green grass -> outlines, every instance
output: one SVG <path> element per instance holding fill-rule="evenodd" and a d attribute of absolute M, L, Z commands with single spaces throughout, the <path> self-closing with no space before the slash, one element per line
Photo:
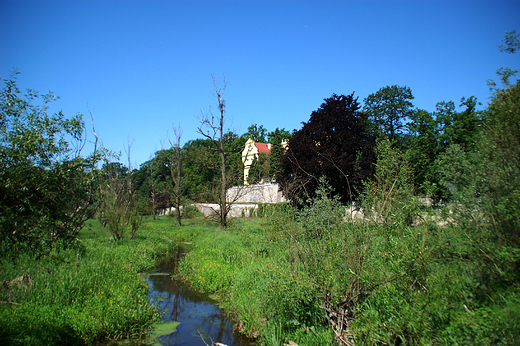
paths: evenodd
<path fill-rule="evenodd" d="M 474 345 L 517 345 L 520 332 L 520 292 L 512 277 L 498 267 L 500 257 L 491 258 L 486 252 L 493 250 L 493 243 L 476 243 L 473 229 L 463 229 L 455 225 L 442 227 L 430 224 L 412 227 L 398 216 L 385 223 L 358 222 L 353 224 L 334 221 L 335 208 L 322 201 L 310 210 L 298 213 L 287 208 L 270 213 L 268 218 L 236 219 L 225 233 L 214 226 L 193 235 L 194 248 L 180 265 L 180 275 L 198 290 L 210 292 L 235 319 L 241 321 L 242 331 L 251 336 L 258 336 L 263 345 L 280 345 L 291 340 L 300 345 L 330 345 L 334 343 L 332 330 L 320 305 L 326 292 L 337 304 L 350 297 L 349 315 L 353 320 L 348 331 L 358 345 Z"/>
<path fill-rule="evenodd" d="M 267 225 L 263 219 L 257 218 L 234 219 L 232 225 L 224 232 L 215 227 L 200 233 L 193 239 L 194 247 L 179 266 L 179 274 L 192 285 L 195 289 L 212 293 L 224 309 L 233 315 L 236 320 L 240 320 L 243 327 L 242 332 L 253 337 L 261 337 L 262 344 L 271 345 L 279 345 L 290 340 L 309 345 L 330 345 L 332 341 L 331 332 L 323 321 L 317 298 L 319 293 L 304 276 L 296 276 L 291 271 L 286 249 L 283 242 L 275 239 L 266 230 Z"/>
<path fill-rule="evenodd" d="M 358 345 L 389 344 L 426 345 L 517 344 L 520 333 L 520 296 L 517 286 L 496 265 L 499 259 L 486 257 L 468 234 L 457 227 L 428 225 L 412 227 L 403 222 L 371 223 L 347 223 L 334 221 L 334 202 L 323 200 L 310 210 L 299 213 L 287 206 L 271 210 L 268 217 L 233 219 L 227 231 L 221 231 L 218 225 L 201 217 L 183 220 L 183 227 L 176 227 L 174 218 L 147 219 L 134 239 L 115 242 L 96 221 L 90 221 L 80 233 L 84 251 L 65 250 L 37 259 L 25 255 L 1 260 L 0 281 L 10 280 L 25 273 L 32 277 L 31 283 L 0 291 L 0 301 L 18 304 L 0 304 L 0 339 L 11 345 L 88 344 L 107 338 L 116 339 L 142 336 L 159 316 L 146 297 L 147 288 L 138 273 L 153 266 L 157 257 L 167 255 L 178 241 L 191 241 L 193 249 L 179 265 L 179 275 L 197 290 L 210 293 L 241 327 L 242 332 L 259 340 L 262 345 L 278 346 L 291 340 L 300 345 L 330 345 L 334 343 L 332 330 L 321 307 L 325 292 L 339 302 L 356 281 L 359 293 L 349 315 L 355 318 L 349 329 Z"/>
<path fill-rule="evenodd" d="M 52 252 L 47 256 L 36 258 L 25 255 L 9 258 L 2 258 L 0 264 L 2 268 L 0 280 L 7 281 L 25 274 L 32 278 L 29 282 L 0 292 L 0 300 L 7 303 L 0 304 L 0 338 L 6 345 L 16 345 L 87 344 L 105 339 L 117 339 L 141 336 L 149 330 L 151 323 L 159 319 L 159 313 L 149 302 L 146 294 L 149 288 L 137 273 L 153 267 L 157 257 L 165 255 L 175 247 L 175 238 L 180 234 L 188 238 L 199 230 L 187 226 L 185 231 L 174 233 L 175 224 L 173 219 L 164 218 L 156 221 L 145 221 L 134 239 L 115 242 L 96 220 L 89 220 L 79 235 L 83 247 L 82 251 L 72 249 Z"/>

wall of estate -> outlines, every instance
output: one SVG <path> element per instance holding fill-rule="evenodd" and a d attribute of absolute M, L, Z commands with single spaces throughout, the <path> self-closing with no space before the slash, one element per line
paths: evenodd
<path fill-rule="evenodd" d="M 228 202 L 243 203 L 278 203 L 287 202 L 281 191 L 279 191 L 279 187 L 278 183 L 269 182 L 271 183 L 258 184 L 243 186 L 235 186 L 230 188 L 227 192 L 227 196 Z"/>
<path fill-rule="evenodd" d="M 233 203 L 230 211 L 228 215 L 233 218 L 238 217 L 247 217 L 256 215 L 259 203 L 281 203 L 286 201 L 277 183 L 266 183 L 243 186 L 235 186 L 228 189 L 227 194 L 228 203 Z M 220 208 L 218 204 L 208 203 L 195 203 L 194 206 L 207 217 L 213 216 L 218 212 Z M 172 207 L 158 210 L 158 216 L 167 215 L 174 212 L 175 208 Z"/>

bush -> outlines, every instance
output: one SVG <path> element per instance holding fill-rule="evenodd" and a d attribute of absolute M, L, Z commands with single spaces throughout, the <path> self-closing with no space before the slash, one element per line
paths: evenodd
<path fill-rule="evenodd" d="M 199 211 L 197 207 L 192 204 L 185 204 L 182 209 L 182 217 L 184 218 L 191 219 L 196 217 L 203 216 L 203 214 Z"/>
<path fill-rule="evenodd" d="M 18 71 L 14 71 L 10 78 L 3 81 L 5 85 L 0 91 L 0 196 L 0 208 L 2 212 L 0 216 L 0 256 L 29 252 L 36 255 L 48 253 L 57 247 L 77 246 L 76 237 L 82 226 L 84 221 L 93 215 L 93 202 L 92 184 L 95 174 L 95 167 L 100 157 L 100 152 L 95 152 L 87 158 L 80 157 L 79 152 L 73 149 L 77 144 L 67 142 L 81 142 L 84 126 L 81 114 L 67 120 L 62 112 L 49 115 L 47 111 L 50 103 L 59 99 L 50 92 L 46 95 L 39 95 L 37 91 L 27 89 L 27 94 L 22 98 L 16 82 Z"/>

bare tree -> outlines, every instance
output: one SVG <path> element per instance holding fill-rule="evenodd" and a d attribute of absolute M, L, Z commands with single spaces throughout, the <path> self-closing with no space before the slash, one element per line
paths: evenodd
<path fill-rule="evenodd" d="M 226 159 L 227 155 L 224 144 L 224 134 L 225 102 L 223 96 L 226 86 L 225 79 L 223 88 L 219 89 L 213 75 L 212 77 L 213 85 L 217 96 L 219 111 L 219 116 L 214 116 L 210 107 L 209 114 L 202 113 L 200 119 L 201 124 L 198 128 L 199 133 L 211 140 L 220 156 L 221 164 L 221 182 L 219 198 L 219 209 L 214 211 L 218 213 L 221 229 L 226 231 L 227 225 L 227 217 L 232 205 L 227 202 L 227 186 L 226 163 Z"/>
<path fill-rule="evenodd" d="M 180 144 L 181 140 L 182 132 L 180 125 L 176 128 L 172 126 L 175 139 L 173 140 L 167 135 L 168 140 L 170 144 L 172 150 L 172 154 L 168 155 L 168 159 L 167 163 L 172 181 L 173 184 L 172 189 L 172 196 L 171 200 L 176 212 L 177 226 L 181 226 L 181 197 L 182 191 L 181 187 L 182 165 L 182 149 Z"/>
<path fill-rule="evenodd" d="M 157 218 L 157 206 L 156 175 L 157 173 L 155 167 L 155 163 L 153 160 L 153 156 L 151 155 L 150 154 L 149 161 L 150 162 L 148 172 L 149 170 L 149 175 L 151 187 L 151 203 L 153 219 L 156 220 Z"/>
<path fill-rule="evenodd" d="M 101 211 L 101 220 L 103 224 L 108 226 L 115 240 L 120 240 L 124 239 L 126 231 L 130 231 L 129 238 L 132 239 L 136 234 L 140 226 L 142 220 L 140 216 L 134 199 L 136 191 L 132 183 L 132 176 L 131 155 L 130 155 L 132 143 L 129 142 L 126 150 L 128 161 L 128 167 L 118 162 L 110 162 L 107 158 L 103 167 L 104 177 L 100 185 Z"/>

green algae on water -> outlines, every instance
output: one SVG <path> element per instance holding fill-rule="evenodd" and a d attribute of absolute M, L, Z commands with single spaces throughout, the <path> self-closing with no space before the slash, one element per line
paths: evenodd
<path fill-rule="evenodd" d="M 152 344 L 152 345 L 156 346 L 163 345 L 156 339 L 160 337 L 171 334 L 177 331 L 177 328 L 180 323 L 181 322 L 172 321 L 170 322 L 162 322 L 154 323 L 153 326 L 154 329 L 147 335 L 147 338 L 149 338 Z"/>

